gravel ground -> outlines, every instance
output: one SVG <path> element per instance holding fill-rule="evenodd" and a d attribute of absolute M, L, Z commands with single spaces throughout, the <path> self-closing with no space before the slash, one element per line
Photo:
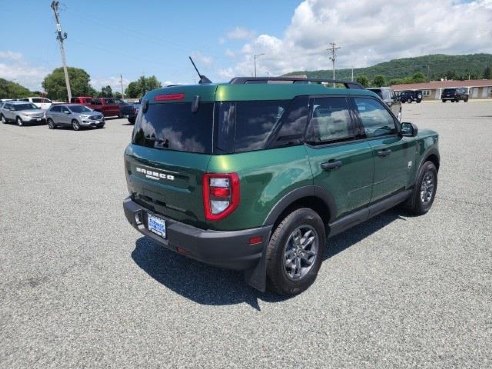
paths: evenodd
<path fill-rule="evenodd" d="M 162 249 L 129 226 L 121 209 L 126 192 L 122 155 L 132 129 L 124 120 L 109 120 L 105 129 L 76 132 L 60 129 L 53 131 L 44 126 L 24 127 L 0 125 L 0 368 L 62 368 L 125 367 L 234 368 L 491 368 L 492 282 L 491 228 L 492 222 L 492 101 L 457 103 L 404 104 L 404 120 L 439 131 L 442 161 L 437 198 L 431 211 L 423 217 L 409 217 L 394 209 L 330 240 L 325 259 L 314 286 L 299 296 L 287 299 L 257 292 L 245 285 L 241 274 L 209 267 Z"/>

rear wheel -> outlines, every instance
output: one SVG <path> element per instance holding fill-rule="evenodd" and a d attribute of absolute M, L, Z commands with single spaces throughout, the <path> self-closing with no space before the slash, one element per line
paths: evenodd
<path fill-rule="evenodd" d="M 21 118 L 19 117 L 17 117 L 16 120 L 17 125 L 19 126 L 23 126 L 24 124 Z"/>
<path fill-rule="evenodd" d="M 74 131 L 79 131 L 80 129 L 80 125 L 78 121 L 74 119 L 73 121 L 72 119 L 72 127 Z"/>
<path fill-rule="evenodd" d="M 432 162 L 428 161 L 421 166 L 418 178 L 412 194 L 406 204 L 407 209 L 412 213 L 416 215 L 421 215 L 427 213 L 430 209 L 433 203 L 437 189 L 438 180 L 436 167 Z"/>
<path fill-rule="evenodd" d="M 289 214 L 276 228 L 266 249 L 268 286 L 274 292 L 284 295 L 296 295 L 307 289 L 314 281 L 321 265 L 325 243 L 325 231 L 323 222 L 316 212 L 308 208 L 300 208 Z"/>
<path fill-rule="evenodd" d="M 56 127 L 56 126 L 54 122 L 50 117 L 47 121 L 48 127 L 50 129 L 55 129 Z"/>

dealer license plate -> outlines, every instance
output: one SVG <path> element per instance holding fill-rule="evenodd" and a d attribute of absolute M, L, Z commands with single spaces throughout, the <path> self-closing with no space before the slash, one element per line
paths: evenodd
<path fill-rule="evenodd" d="M 155 216 L 148 214 L 148 230 L 164 238 L 166 238 L 166 227 L 165 220 Z"/>

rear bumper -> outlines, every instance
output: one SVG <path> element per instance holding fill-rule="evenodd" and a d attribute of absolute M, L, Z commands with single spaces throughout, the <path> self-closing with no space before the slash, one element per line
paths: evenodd
<path fill-rule="evenodd" d="M 165 220 L 167 236 L 165 239 L 149 231 L 147 227 L 147 209 L 128 198 L 123 203 L 125 215 L 130 224 L 141 233 L 149 237 L 166 248 L 207 264 L 234 270 L 245 270 L 254 267 L 260 259 L 264 248 L 269 239 L 271 226 L 235 231 L 214 231 L 201 229 L 157 215 Z M 262 237 L 263 242 L 251 246 L 248 241 L 253 237 Z"/>

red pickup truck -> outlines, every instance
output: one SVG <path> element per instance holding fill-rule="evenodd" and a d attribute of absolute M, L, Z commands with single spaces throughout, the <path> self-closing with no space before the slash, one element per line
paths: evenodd
<path fill-rule="evenodd" d="M 121 114 L 119 104 L 116 103 L 113 98 L 96 98 L 83 96 L 81 97 L 74 97 L 71 99 L 71 103 L 75 103 L 84 105 L 90 108 L 100 112 L 106 117 L 109 116 L 116 116 L 121 117 Z"/>

